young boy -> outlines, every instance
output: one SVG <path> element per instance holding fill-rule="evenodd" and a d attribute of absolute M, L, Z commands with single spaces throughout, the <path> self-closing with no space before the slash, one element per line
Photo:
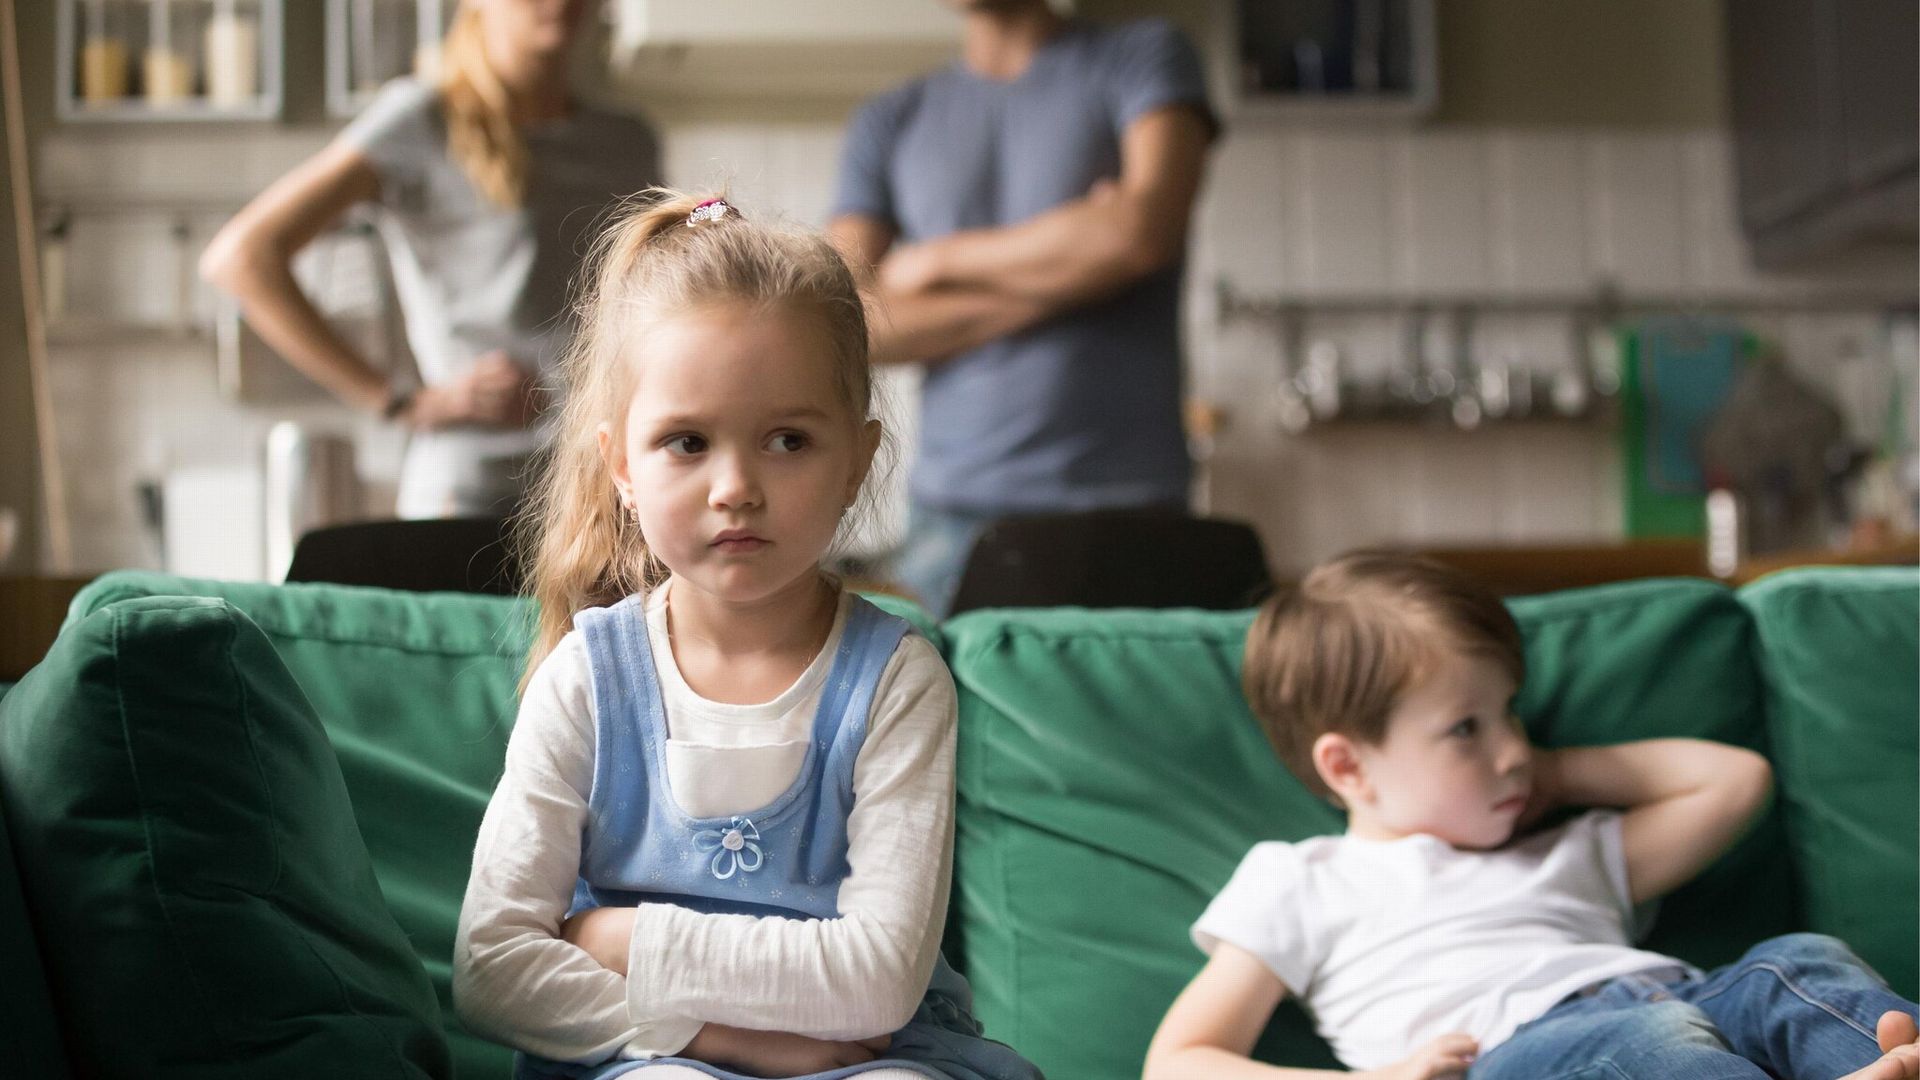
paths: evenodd
<path fill-rule="evenodd" d="M 1474 1080 L 1765 1080 L 1900 1080 L 1920 1076 L 1914 1004 L 1898 998 L 1838 940 L 1804 933 L 1762 942 L 1737 963 L 1711 972 L 1632 946 L 1633 909 L 1684 884 L 1726 849 L 1764 808 L 1772 779 L 1766 759 L 1743 748 L 1674 738 L 1555 752 L 1533 748 L 1508 708 L 1524 675 L 1521 634 L 1499 598 L 1439 564 L 1409 556 L 1363 552 L 1335 559 L 1262 608 L 1247 641 L 1243 687 L 1281 758 L 1306 786 L 1348 811 L 1345 835 L 1256 845 L 1192 930 L 1209 961 L 1173 1005 L 1148 1050 L 1146 1080 L 1328 1076 L 1328 1072 L 1257 1065 L 1246 1057 L 1279 1001 L 1297 993 L 1342 1062 L 1368 1076 L 1404 1080 L 1470 1076 Z M 1523 828 L 1556 806 L 1597 807 L 1554 829 L 1525 835 Z"/>

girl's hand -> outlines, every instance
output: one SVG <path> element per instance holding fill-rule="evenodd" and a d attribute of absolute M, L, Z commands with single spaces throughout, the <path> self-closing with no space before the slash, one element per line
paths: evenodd
<path fill-rule="evenodd" d="M 636 914 L 636 909 L 629 907 L 602 907 L 588 910 L 567 919 L 561 926 L 562 939 L 582 949 L 604 968 L 624 976 L 627 971 L 627 962 Z"/>
<path fill-rule="evenodd" d="M 679 1056 L 757 1076 L 768 1077 L 800 1076 L 873 1061 L 891 1044 L 888 1036 L 846 1042 L 822 1040 L 786 1033 L 757 1031 L 707 1023 Z"/>
<path fill-rule="evenodd" d="M 1451 1033 L 1437 1038 L 1422 1047 L 1407 1059 L 1378 1072 L 1379 1080 L 1447 1080 L 1464 1077 L 1477 1054 L 1477 1041 L 1463 1033 Z"/>

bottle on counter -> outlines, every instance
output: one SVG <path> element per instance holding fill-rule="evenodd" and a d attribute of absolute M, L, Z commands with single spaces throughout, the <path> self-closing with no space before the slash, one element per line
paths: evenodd
<path fill-rule="evenodd" d="M 81 70 L 80 85 L 81 99 L 88 104 L 107 104 L 126 97 L 129 89 L 129 55 L 125 41 L 111 34 L 108 25 L 106 0 L 91 0 L 87 5 L 87 26 L 81 49 L 80 66 Z"/>
<path fill-rule="evenodd" d="M 149 11 L 149 37 L 143 60 L 143 89 L 146 100 L 152 105 L 171 105 L 194 96 L 194 71 L 191 58 L 182 47 L 176 46 L 173 31 L 173 8 L 171 0 L 151 0 Z"/>
<path fill-rule="evenodd" d="M 232 108 L 252 104 L 259 93 L 259 42 L 257 17 L 253 13 L 241 11 L 233 0 L 217 0 L 213 17 L 206 30 L 205 41 L 208 99 L 217 107 Z"/>

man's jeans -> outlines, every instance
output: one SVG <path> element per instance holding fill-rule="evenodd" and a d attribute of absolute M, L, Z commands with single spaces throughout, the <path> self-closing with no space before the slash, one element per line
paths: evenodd
<path fill-rule="evenodd" d="M 891 561 L 891 576 L 915 595 L 921 606 L 938 618 L 945 617 L 954 598 L 966 560 L 977 537 L 999 515 L 942 509 L 915 502 L 910 505 L 906 536 Z"/>
<path fill-rule="evenodd" d="M 1658 978 L 1642 974 L 1619 977 L 1564 1000 L 1487 1053 L 1469 1070 L 1469 1080 L 1666 1080 L 1835 1080 L 1872 1062 L 1881 1055 L 1874 1034 L 1879 1016 L 1890 1010 L 1915 1011 L 1915 1004 L 1893 994 L 1881 979 L 1837 939 L 1817 934 L 1794 934 L 1763 941 L 1735 963 L 1705 974 L 1690 969 Z"/>

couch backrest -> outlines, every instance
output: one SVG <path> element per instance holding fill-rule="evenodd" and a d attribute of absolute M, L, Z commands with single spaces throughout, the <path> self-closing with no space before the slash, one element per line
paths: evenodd
<path fill-rule="evenodd" d="M 1056 1080 L 1137 1074 L 1142 1051 L 1165 1006 L 1200 963 L 1185 929 L 1253 841 L 1336 831 L 1340 817 L 1308 795 L 1276 763 L 1238 696 L 1239 652 L 1251 613 L 1030 611 L 974 612 L 934 629 L 904 604 L 881 602 L 921 623 L 950 659 L 962 696 L 959 833 L 950 952 L 972 979 L 988 1031 L 1034 1057 Z M 1778 814 L 1769 818 L 1707 876 L 1669 900 L 1649 944 L 1705 964 L 1726 960 L 1757 938 L 1803 925 L 1866 937 L 1868 959 L 1884 966 L 1915 923 L 1912 698 L 1884 694 L 1865 733 L 1801 699 L 1802 667 L 1851 663 L 1846 687 L 1823 684 L 1814 700 L 1897 682 L 1910 695 L 1915 682 L 1911 611 L 1920 575 L 1910 573 L 1815 620 L 1800 590 L 1732 592 L 1700 581 L 1641 582 L 1514 601 L 1533 672 L 1518 707 L 1545 745 L 1596 743 L 1661 734 L 1694 734 L 1770 750 L 1762 700 L 1806 742 L 1808 763 L 1864 739 L 1886 777 L 1876 796 L 1852 801 L 1846 824 L 1792 832 L 1794 860 L 1844 871 L 1904 851 L 1904 890 L 1862 905 L 1803 876 L 1795 891 Z M 73 619 L 125 597 L 159 594 L 221 595 L 264 629 L 328 727 L 385 897 L 435 983 L 460 1076 L 505 1076 L 506 1052 L 458 1031 L 450 1005 L 449 955 L 474 834 L 501 764 L 525 636 L 526 608 L 508 599 L 315 585 L 278 587 L 208 582 L 129 572 L 106 575 L 75 600 Z M 1283 1011 L 1261 1046 L 1269 1061 L 1332 1065 L 1300 1012 Z M 1783 796 L 1786 811 L 1825 815 L 1824 771 L 1782 764 L 1783 791 L 1806 779 L 1812 790 Z M 1806 620 L 1812 638 L 1839 632 L 1836 657 L 1787 649 L 1804 635 L 1766 632 L 1771 618 Z M 1877 629 L 1851 650 L 1846 635 L 1864 621 Z M 1906 619 L 1906 637 L 1883 627 L 1889 610 Z M 1772 682 L 1762 681 L 1759 661 L 1782 666 Z M 1835 730 L 1806 727 L 1809 710 Z"/>
<path fill-rule="evenodd" d="M 1276 760 L 1239 695 L 1240 654 L 1251 613 L 1066 611 L 979 611 L 948 621 L 949 659 L 961 692 L 960 804 L 955 893 L 967 968 L 987 1031 L 1027 1053 L 1054 1080 L 1083 1080 L 1137 1074 L 1147 1043 L 1167 1005 L 1203 962 L 1186 931 L 1253 842 L 1337 832 L 1342 818 L 1307 792 Z M 1653 581 L 1518 600 L 1512 606 L 1526 636 L 1529 677 L 1518 707 L 1537 742 L 1553 747 L 1660 735 L 1704 736 L 1758 749 L 1765 746 L 1750 620 L 1731 592 L 1703 581 Z M 1730 960 L 1755 940 L 1795 926 L 1779 819 L 1772 815 L 1704 877 L 1668 900 L 1649 945 L 1703 964 Z M 1267 1060 L 1295 1066 L 1334 1066 L 1299 1010 L 1287 1005 L 1260 1048 Z"/>

